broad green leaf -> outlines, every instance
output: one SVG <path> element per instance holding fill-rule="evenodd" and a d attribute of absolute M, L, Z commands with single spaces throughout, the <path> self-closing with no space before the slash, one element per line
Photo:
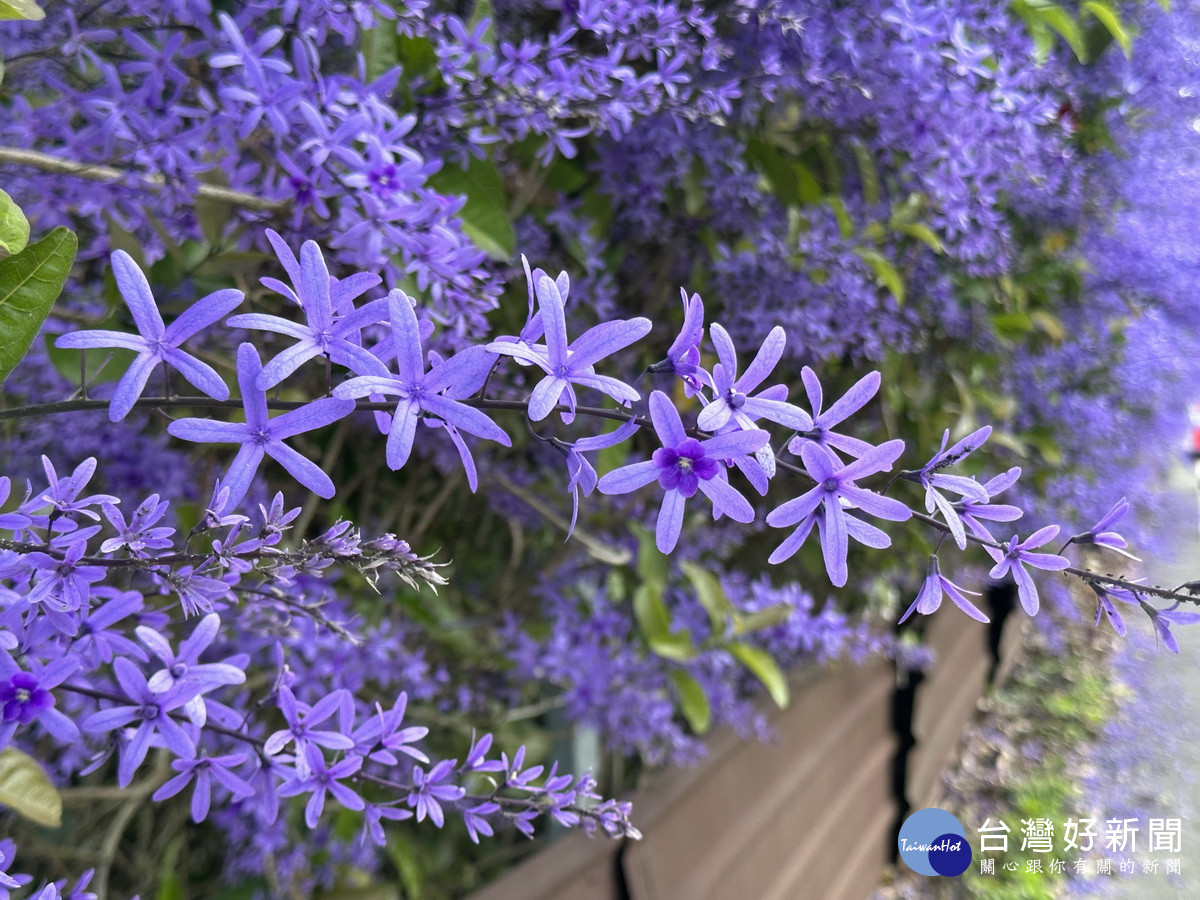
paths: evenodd
<path fill-rule="evenodd" d="M 736 643 L 726 646 L 730 653 L 748 670 L 760 680 L 777 706 L 785 709 L 789 702 L 789 688 L 786 677 L 772 656 L 766 650 L 747 644 Z"/>
<path fill-rule="evenodd" d="M 742 635 L 775 626 L 787 620 L 793 614 L 793 607 L 786 603 L 779 603 L 751 613 L 740 615 L 735 618 L 734 632 L 738 635 Z"/>
<path fill-rule="evenodd" d="M 19 20 L 38 21 L 45 18 L 45 12 L 32 0 L 0 0 L 0 21 L 7 20 Z"/>
<path fill-rule="evenodd" d="M 854 235 L 855 229 L 853 221 L 848 211 L 844 202 L 839 195 L 829 198 L 828 202 L 837 220 L 840 234 L 843 239 L 849 239 Z"/>
<path fill-rule="evenodd" d="M 1127 59 L 1132 57 L 1132 39 L 1121 19 L 1119 12 L 1112 7 L 1097 0 L 1088 0 L 1082 4 L 1082 9 L 1094 16 L 1105 28 L 1121 48 Z"/>
<path fill-rule="evenodd" d="M 668 582 L 669 568 L 669 561 L 667 556 L 658 550 L 654 533 L 639 527 L 636 531 L 639 546 L 638 550 L 637 567 L 638 574 L 643 583 L 657 587 L 660 593 L 664 590 Z"/>
<path fill-rule="evenodd" d="M 1059 5 L 1038 0 L 1025 0 L 1025 3 L 1039 20 L 1063 38 L 1081 62 L 1087 62 L 1087 53 L 1085 37 L 1078 21 L 1065 9 Z"/>
<path fill-rule="evenodd" d="M 919 223 L 906 223 L 898 226 L 898 230 L 926 244 L 936 252 L 941 253 L 943 249 L 942 243 L 935 233 L 927 226 Z"/>
<path fill-rule="evenodd" d="M 177 873 L 171 871 L 163 879 L 157 895 L 157 900 L 185 900 L 185 894 L 182 881 Z"/>
<path fill-rule="evenodd" d="M 880 183 L 878 170 L 869 149 L 860 142 L 854 141 L 852 147 L 859 168 L 862 191 L 864 200 L 869 204 L 874 204 L 878 202 L 880 197 Z"/>
<path fill-rule="evenodd" d="M 701 685 L 687 672 L 678 668 L 669 674 L 679 698 L 679 708 L 692 731 L 698 735 L 706 733 L 711 725 L 711 707 L 707 696 Z"/>
<path fill-rule="evenodd" d="M 466 202 L 458 214 L 467 235 L 482 250 L 495 260 L 506 261 L 513 257 L 516 247 L 516 234 L 507 212 L 507 200 L 500 176 L 494 165 L 486 160 L 472 159 L 465 170 L 449 164 L 430 178 L 430 185 L 443 194 L 466 196 Z"/>
<path fill-rule="evenodd" d="M 677 662 L 687 662 L 695 659 L 699 651 L 686 632 L 680 631 L 661 637 L 649 640 L 647 645 L 655 655 Z"/>
<path fill-rule="evenodd" d="M 62 804 L 60 795 L 41 766 L 36 760 L 14 747 L 8 747 L 0 752 L 0 806 L 5 806 L 36 823 L 47 827 L 56 828 L 61 824 Z"/>
<path fill-rule="evenodd" d="M 866 248 L 856 248 L 854 252 L 871 267 L 878 281 L 892 293 L 896 300 L 898 305 L 903 306 L 905 301 L 905 284 L 903 278 L 891 261 L 877 251 Z"/>
<path fill-rule="evenodd" d="M 30 232 L 28 221 L 20 208 L 5 191 L 0 190 L 0 255 L 14 255 L 21 252 L 27 244 Z"/>
<path fill-rule="evenodd" d="M 25 248 L 21 253 L 0 261 L 0 385 L 24 356 L 59 295 L 70 272 L 77 250 L 77 237 L 65 227 L 58 227 L 42 240 Z"/>
<path fill-rule="evenodd" d="M 710 571 L 693 562 L 683 562 L 682 567 L 684 573 L 695 589 L 698 601 L 709 615 L 713 635 L 721 636 L 725 634 L 728 619 L 736 615 L 737 610 L 729 600 L 718 578 Z"/>
<path fill-rule="evenodd" d="M 649 641 L 666 638 L 670 636 L 670 614 L 662 598 L 662 590 L 658 585 L 642 584 L 634 591 L 633 604 L 634 614 L 641 633 Z"/>

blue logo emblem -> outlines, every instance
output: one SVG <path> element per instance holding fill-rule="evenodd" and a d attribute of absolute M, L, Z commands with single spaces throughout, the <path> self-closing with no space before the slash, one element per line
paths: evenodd
<path fill-rule="evenodd" d="M 928 808 L 917 811 L 907 818 L 900 830 L 898 841 L 899 856 L 909 868 L 920 874 L 930 876 L 956 876 L 962 874 L 971 864 L 972 852 L 962 825 L 953 814 L 937 808 Z"/>

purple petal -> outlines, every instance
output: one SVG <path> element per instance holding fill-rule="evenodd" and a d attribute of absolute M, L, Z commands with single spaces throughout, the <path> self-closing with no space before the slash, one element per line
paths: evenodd
<path fill-rule="evenodd" d="M 242 424 L 195 418 L 183 418 L 170 423 L 168 427 L 168 433 L 179 439 L 203 443 L 241 443 L 247 440 L 249 436 L 246 426 Z"/>
<path fill-rule="evenodd" d="M 652 392 L 649 401 L 649 408 L 651 419 L 658 437 L 664 447 L 675 447 L 684 441 L 687 437 L 680 416 L 674 405 L 664 393 L 656 390 Z"/>
<path fill-rule="evenodd" d="M 322 498 L 328 499 L 334 496 L 335 488 L 328 476 L 313 462 L 282 442 L 273 442 L 265 446 L 265 452 L 283 466 L 294 479 Z"/>
<path fill-rule="evenodd" d="M 771 330 L 761 346 L 754 359 L 736 383 L 737 389 L 745 393 L 751 393 L 769 376 L 782 356 L 786 345 L 786 333 L 781 326 L 776 325 Z M 807 414 L 803 414 L 807 420 Z"/>
<path fill-rule="evenodd" d="M 130 412 L 143 390 L 157 363 L 156 357 L 146 354 L 137 356 L 119 381 L 113 393 L 109 408 L 109 417 L 111 422 L 119 422 Z"/>
<path fill-rule="evenodd" d="M 274 440 L 278 440 L 321 428 L 341 419 L 354 410 L 355 406 L 353 401 L 334 398 L 322 398 L 297 409 L 289 411 L 270 421 L 268 432 Z"/>
<path fill-rule="evenodd" d="M 176 347 L 202 329 L 209 327 L 235 309 L 244 298 L 243 292 L 233 289 L 223 289 L 215 292 L 199 300 L 173 321 L 164 331 L 164 340 L 172 346 Z"/>
<path fill-rule="evenodd" d="M 607 473 L 599 479 L 597 487 L 600 492 L 607 495 L 624 494 L 640 488 L 654 481 L 658 476 L 661 467 L 655 462 L 651 460 L 622 467 Z"/>
<path fill-rule="evenodd" d="M 631 319 L 606 322 L 589 329 L 572 343 L 568 364 L 572 372 L 581 372 L 593 364 L 641 339 L 650 332 L 652 326 L 650 320 L 640 317 Z"/>
<path fill-rule="evenodd" d="M 686 498 L 677 490 L 667 490 L 664 495 L 656 521 L 656 545 L 662 553 L 669 554 L 674 548 L 678 540 L 682 527 Z"/>
<path fill-rule="evenodd" d="M 183 375 L 186 380 L 203 393 L 218 400 L 227 400 L 230 395 L 229 387 L 212 367 L 179 349 L 168 349 L 164 355 L 169 364 Z"/>
<path fill-rule="evenodd" d="M 165 331 L 164 325 L 146 277 L 129 254 L 122 250 L 115 250 L 111 257 L 111 265 L 117 285 L 131 312 L 140 333 L 149 340 L 162 339 Z"/>
<path fill-rule="evenodd" d="M 699 489 L 712 501 L 714 508 L 738 522 L 749 523 L 754 520 L 754 510 L 747 500 L 734 488 L 725 481 L 719 478 L 699 481 Z"/>

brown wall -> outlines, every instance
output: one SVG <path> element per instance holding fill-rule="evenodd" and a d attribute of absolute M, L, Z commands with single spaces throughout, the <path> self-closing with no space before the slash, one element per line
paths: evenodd
<path fill-rule="evenodd" d="M 891 663 L 878 662 L 862 667 L 844 666 L 795 683 L 790 708 L 770 714 L 776 737 L 770 744 L 742 741 L 730 733 L 713 737 L 707 758 L 697 768 L 669 771 L 633 797 L 636 824 L 646 836 L 641 841 L 620 843 L 572 835 L 554 843 L 471 897 L 475 900 L 785 900 L 813 897 L 822 900 L 860 900 L 870 896 L 895 850 L 894 830 L 900 810 L 892 779 L 902 742 L 892 726 L 896 679 Z M 959 739 L 985 689 L 991 663 L 986 628 L 950 610 L 930 619 L 925 641 L 938 653 L 938 661 L 917 687 L 910 728 L 916 742 L 902 764 L 905 772 L 904 795 L 913 810 L 936 802 L 939 776 L 955 756 Z M 1001 644 L 1001 674 L 1010 669 L 1019 643 L 1019 617 L 1009 617 Z"/>

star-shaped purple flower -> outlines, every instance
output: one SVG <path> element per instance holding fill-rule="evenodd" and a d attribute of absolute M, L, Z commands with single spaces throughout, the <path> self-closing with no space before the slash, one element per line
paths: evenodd
<path fill-rule="evenodd" d="M 229 398 L 229 387 L 212 368 L 179 348 L 184 341 L 228 314 L 242 302 L 243 294 L 234 289 L 219 290 L 196 302 L 169 326 L 165 326 L 145 275 L 126 252 L 118 250 L 111 255 L 112 267 L 118 287 L 129 308 L 140 334 L 103 330 L 86 330 L 63 335 L 56 340 L 56 347 L 69 349 L 120 348 L 131 350 L 138 354 L 115 388 L 109 407 L 110 421 L 121 421 L 133 407 L 155 367 L 163 361 L 181 373 L 192 385 L 209 396 L 222 400 Z"/>
<path fill-rule="evenodd" d="M 737 355 L 731 338 L 720 324 L 710 326 L 710 336 L 720 361 L 712 370 L 714 400 L 698 415 L 697 424 L 703 431 L 716 432 L 732 419 L 744 429 L 753 428 L 755 419 L 761 418 L 804 432 L 812 427 L 812 419 L 807 413 L 782 399 L 775 399 L 770 388 L 754 396 L 750 395 L 770 375 L 782 356 L 786 343 L 784 328 L 774 326 L 745 372 L 739 378 Z"/>
<path fill-rule="evenodd" d="M 978 592 L 968 591 L 955 584 L 940 573 L 937 555 L 929 556 L 928 573 L 913 603 L 900 619 L 898 624 L 904 623 L 914 612 L 929 616 L 940 607 L 944 592 L 964 612 L 972 618 L 985 623 L 991 620 L 963 595 L 968 594 L 979 596 Z"/>
<path fill-rule="evenodd" d="M 989 573 L 990 577 L 999 579 L 1011 573 L 1018 587 L 1018 595 L 1027 614 L 1033 616 L 1037 614 L 1040 604 L 1037 588 L 1026 569 L 1026 565 L 1045 570 L 1055 571 L 1067 568 L 1070 563 L 1066 558 L 1055 554 L 1031 552 L 1035 548 L 1040 547 L 1054 539 L 1060 530 L 1058 525 L 1049 525 L 1035 532 L 1022 542 L 1016 534 L 998 551 L 990 547 L 984 547 L 997 563 Z"/>
<path fill-rule="evenodd" d="M 216 512 L 224 513 L 235 507 L 245 495 L 264 457 L 269 455 L 278 462 L 300 483 L 321 497 L 328 499 L 335 494 L 333 483 L 317 465 L 284 443 L 283 439 L 325 426 L 343 417 L 353 410 L 354 402 L 326 397 L 273 418 L 269 418 L 265 393 L 256 384 L 262 369 L 258 354 L 252 344 L 242 343 L 238 351 L 238 377 L 246 419 L 245 423 L 231 423 L 195 418 L 184 418 L 171 423 L 167 432 L 180 439 L 205 443 L 233 443 L 241 445 L 221 484 L 229 491 L 225 508 Z"/>
<path fill-rule="evenodd" d="M 332 362 L 357 371 L 372 371 L 377 361 L 361 344 L 360 332 L 363 327 L 383 320 L 388 312 L 385 300 L 373 301 L 358 309 L 353 309 L 353 300 L 382 280 L 377 275 L 362 273 L 340 281 L 331 279 L 319 245 L 309 240 L 302 245 L 299 263 L 293 267 L 291 259 L 280 255 L 293 280 L 294 289 L 274 279 L 263 279 L 263 283 L 297 302 L 306 314 L 307 324 L 300 324 L 277 316 L 262 314 L 244 314 L 230 318 L 227 324 L 233 327 L 269 331 L 295 338 L 297 343 L 277 355 L 264 366 L 256 381 L 258 388 L 266 390 L 283 380 L 305 362 L 319 356 L 327 356 Z"/>
<path fill-rule="evenodd" d="M 827 450 L 811 442 L 801 447 L 801 456 L 808 473 L 817 484 L 803 495 L 783 503 L 767 516 L 767 523 L 773 527 L 799 526 L 772 554 L 769 560 L 772 564 L 781 562 L 793 555 L 810 532 L 814 521 L 819 525 L 823 554 L 828 575 L 835 586 L 844 586 L 848 578 L 847 561 L 850 522 L 858 522 L 843 508 L 843 502 L 874 516 L 894 521 L 905 521 L 912 513 L 903 503 L 858 486 L 854 481 L 868 475 L 889 470 L 905 448 L 903 440 L 893 440 L 880 445 L 853 462 L 839 468 L 839 460 Z M 864 543 L 878 542 L 878 535 L 865 536 Z M 814 519 L 819 506 L 823 511 L 823 519 Z"/>
<path fill-rule="evenodd" d="M 880 373 L 874 370 L 860 379 L 839 399 L 826 410 L 822 411 L 823 399 L 822 387 L 815 372 L 806 365 L 801 371 L 801 377 L 812 408 L 812 427 L 808 431 L 793 438 L 788 445 L 789 452 L 799 456 L 801 446 L 810 441 L 825 447 L 838 450 L 857 458 L 870 451 L 873 445 L 861 440 L 831 430 L 836 426 L 867 404 L 878 391 L 881 381 Z"/>
<path fill-rule="evenodd" d="M 661 552 L 669 553 L 674 549 L 681 531 L 686 500 L 700 490 L 713 504 L 714 516 L 728 515 L 736 521 L 747 523 L 753 521 L 754 511 L 746 499 L 728 483 L 723 461 L 753 453 L 769 442 L 769 433 L 759 429 L 726 433 L 701 441 L 687 435 L 677 410 L 662 391 L 653 391 L 649 401 L 651 418 L 656 432 L 663 446 L 655 451 L 651 460 L 622 467 L 608 473 L 599 480 L 598 489 L 606 495 L 627 493 L 657 480 L 665 492 L 656 523 L 656 544 Z"/>
<path fill-rule="evenodd" d="M 626 405 L 641 398 L 637 391 L 617 378 L 595 374 L 595 363 L 644 337 L 651 329 L 650 320 L 641 317 L 602 323 L 586 331 L 573 342 L 568 343 L 563 300 L 558 287 L 548 276 L 542 276 L 536 286 L 546 345 L 530 345 L 508 340 L 498 340 L 487 345 L 488 351 L 509 356 L 544 369 L 546 376 L 534 387 L 529 400 L 528 416 L 533 421 L 544 419 L 565 396 L 568 409 L 562 416 L 567 423 L 573 420 L 576 401 L 573 385 L 579 385 L 595 389 Z"/>
<path fill-rule="evenodd" d="M 418 321 L 411 301 L 401 290 L 392 290 L 387 301 L 399 375 L 393 375 L 377 360 L 373 368 L 380 373 L 354 377 L 334 389 L 334 397 L 349 400 L 373 394 L 396 396 L 400 398 L 387 436 L 386 455 L 389 468 L 399 469 L 406 463 L 411 453 L 418 421 L 424 413 L 435 415 L 447 424 L 476 436 L 493 440 L 505 446 L 511 445 L 508 435 L 483 412 L 445 395 L 465 375 L 471 375 L 480 365 L 479 353 L 463 352 L 427 370 Z"/>

